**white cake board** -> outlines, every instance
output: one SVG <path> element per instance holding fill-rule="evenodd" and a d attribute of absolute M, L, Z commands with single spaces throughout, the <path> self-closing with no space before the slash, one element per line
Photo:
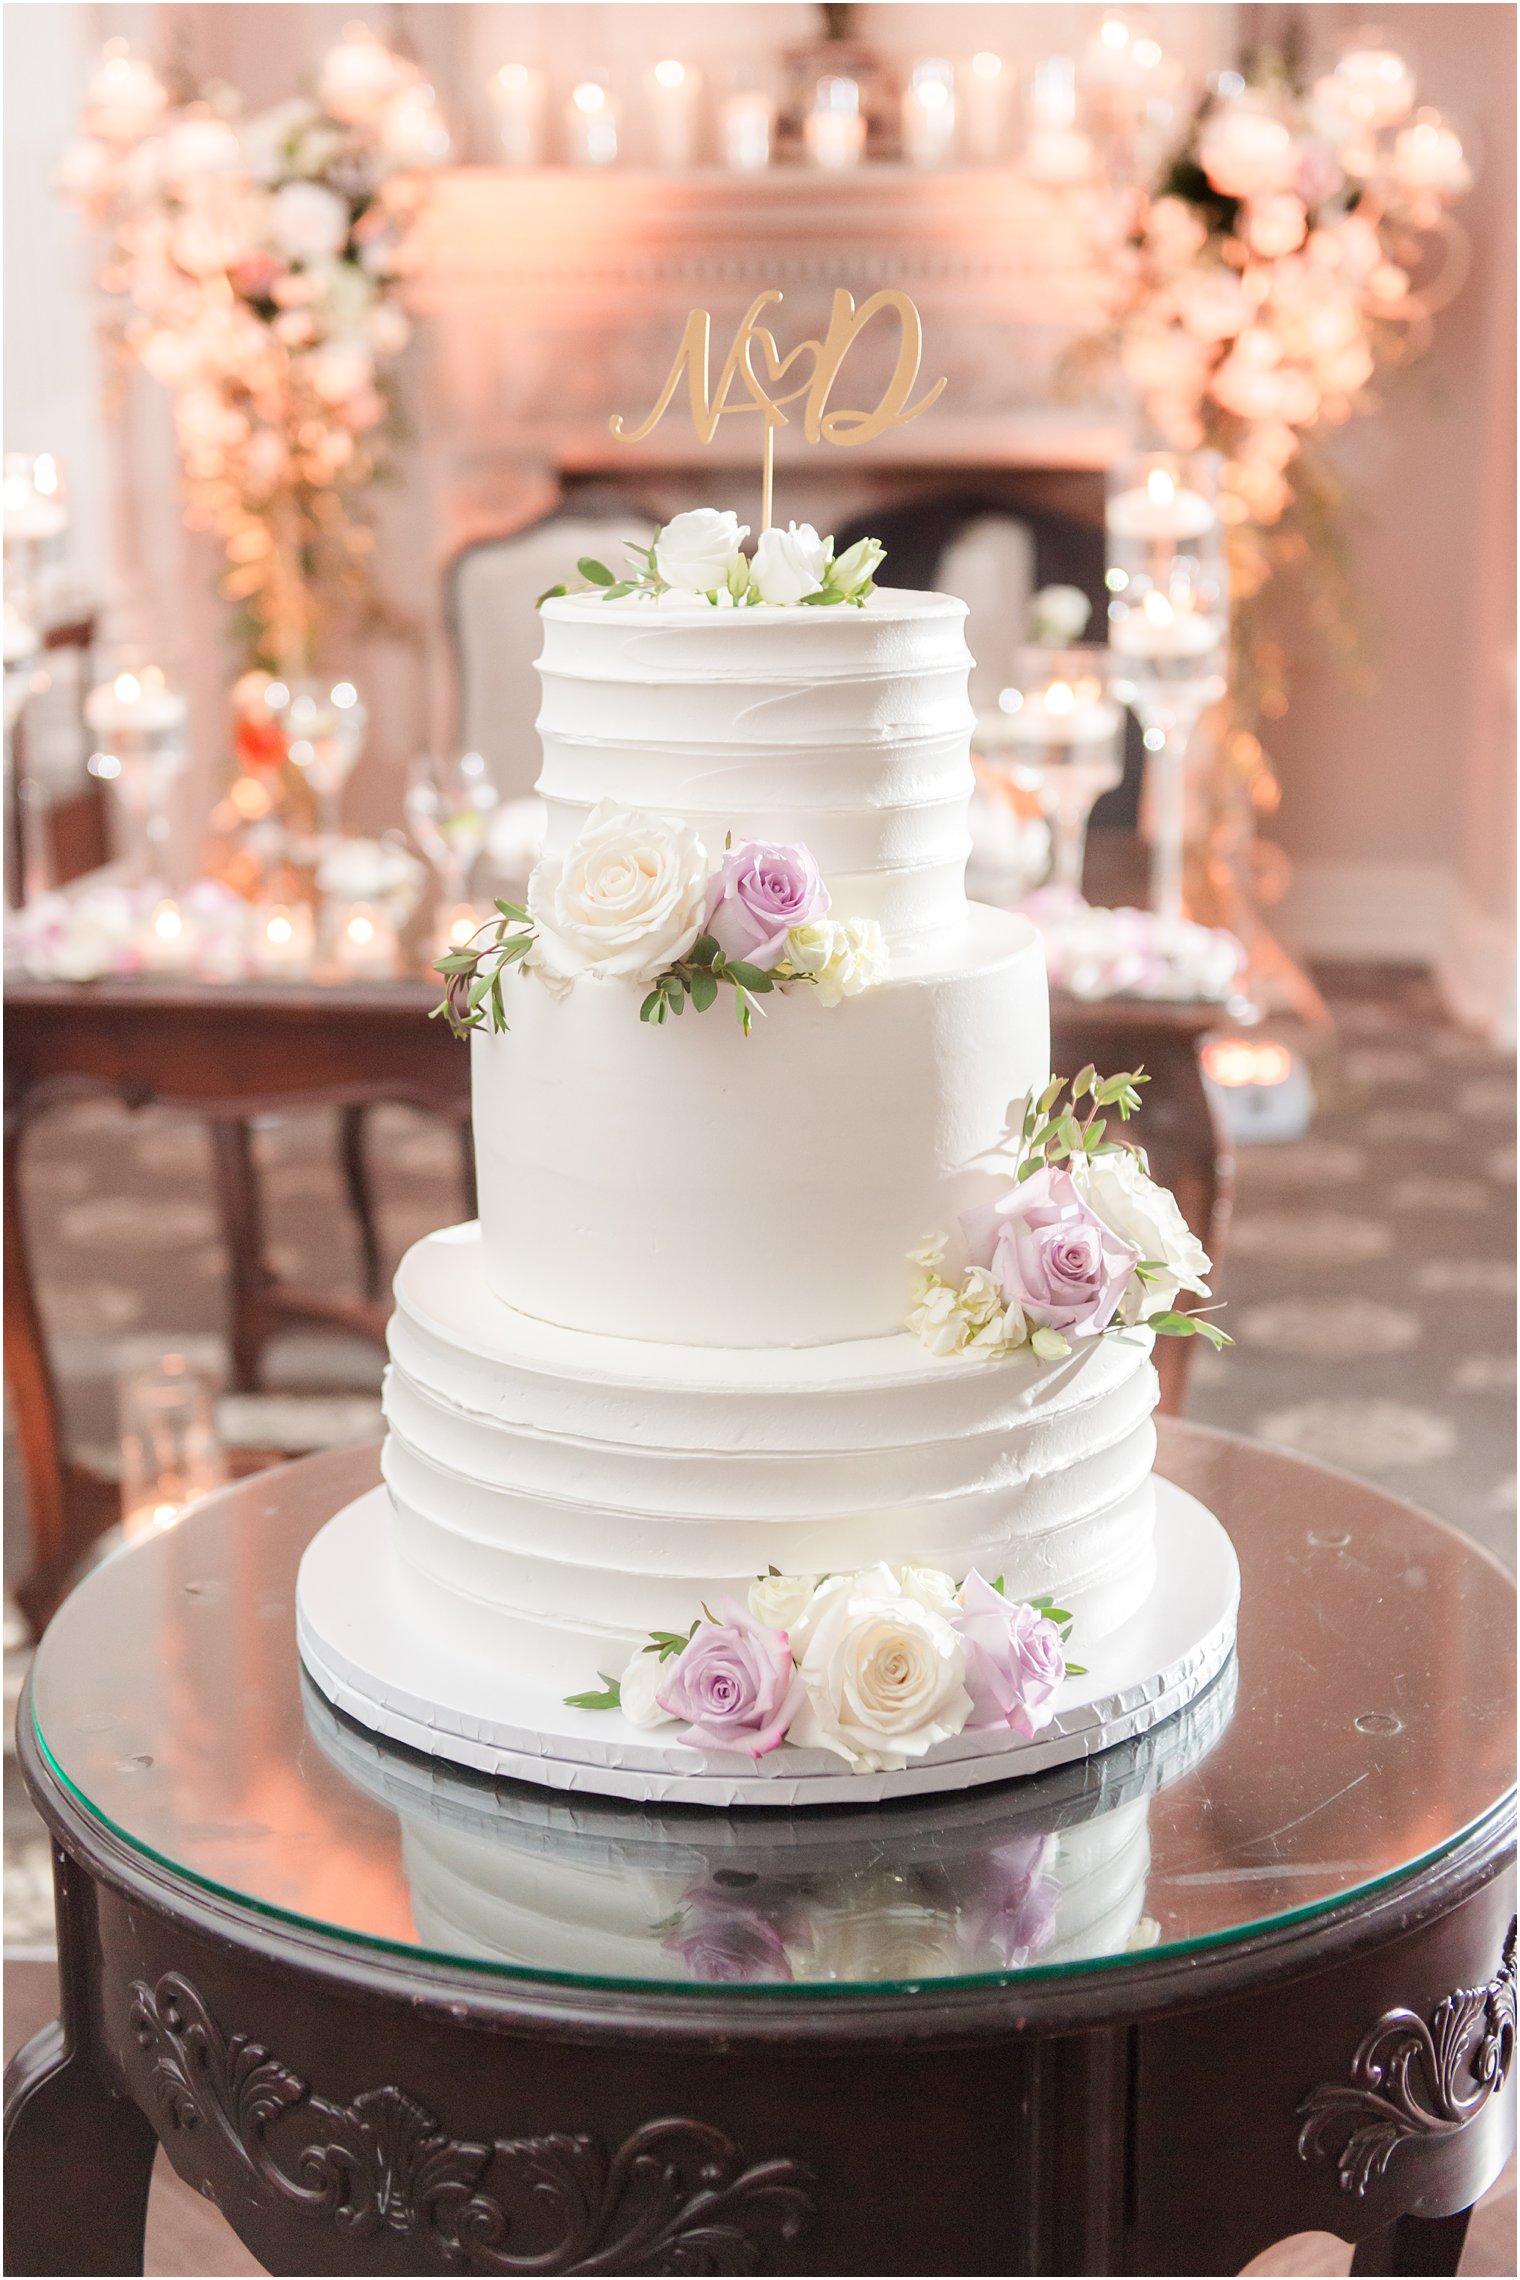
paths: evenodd
<path fill-rule="evenodd" d="M 487 1660 L 471 1658 L 415 1623 L 393 1547 L 387 1492 L 378 1487 L 349 1505 L 322 1529 L 304 1554 L 297 1586 L 297 1638 L 302 1659 L 317 1686 L 339 1710 L 371 1730 L 422 1752 L 482 1771 L 564 1790 L 653 1803 L 784 1808 L 842 1804 L 957 1790 L 1041 1772 L 1126 1741 L 1180 1710 L 1216 1677 L 1233 1648 L 1240 1580 L 1235 1553 L 1224 1528 L 1200 1503 L 1168 1482 L 1156 1482 L 1157 1583 L 1143 1609 L 1114 1635 L 1082 1653 L 1088 1673 L 1068 1679 L 1055 1720 L 1031 1741 L 1002 1730 L 963 1732 L 899 1771 L 857 1774 L 829 1751 L 781 1746 L 760 1760 L 696 1752 L 674 1741 L 672 1728 L 638 1729 L 615 1712 L 577 1710 Z M 566 1689 L 586 1682 L 584 1673 L 566 1673 Z"/>

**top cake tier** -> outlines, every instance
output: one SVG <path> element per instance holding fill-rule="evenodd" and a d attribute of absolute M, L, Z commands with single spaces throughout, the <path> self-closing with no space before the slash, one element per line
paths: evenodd
<path fill-rule="evenodd" d="M 543 608 L 540 790 L 549 810 L 549 850 L 557 854 L 574 839 L 590 809 L 604 799 L 684 818 L 714 850 L 733 837 L 807 844 L 819 865 L 836 909 L 878 920 L 893 949 L 915 950 L 964 928 L 971 727 L 964 603 L 947 596 L 881 589 L 862 606 L 715 609 L 705 603 L 585 594 L 547 601 Z"/>

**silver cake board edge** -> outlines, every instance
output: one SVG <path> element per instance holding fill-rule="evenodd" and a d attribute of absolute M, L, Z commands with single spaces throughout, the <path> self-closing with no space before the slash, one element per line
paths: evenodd
<path fill-rule="evenodd" d="M 451 1763 L 568 1792 L 650 1803 L 774 1808 L 860 1803 L 954 1791 L 1040 1773 L 1128 1741 L 1181 1710 L 1218 1676 L 1233 1649 L 1239 1592 L 1238 1562 L 1225 1528 L 1202 1504 L 1169 1482 L 1156 1481 L 1156 1580 L 1144 1608 L 1113 1636 L 1090 1649 L 1088 1675 L 1067 1681 L 1066 1700 L 1053 1722 L 1031 1741 L 999 1730 L 963 1733 L 898 1771 L 857 1773 L 828 1752 L 780 1747 L 756 1766 L 733 1757 L 724 1765 L 672 1741 L 670 1729 L 636 1729 L 611 1712 L 575 1711 L 483 1661 L 440 1647 L 406 1622 L 404 1595 L 397 1587 L 386 1490 L 372 1489 L 326 1523 L 303 1555 L 297 1587 L 297 1642 L 302 1661 L 316 1686 L 338 1710 L 375 1733 Z"/>

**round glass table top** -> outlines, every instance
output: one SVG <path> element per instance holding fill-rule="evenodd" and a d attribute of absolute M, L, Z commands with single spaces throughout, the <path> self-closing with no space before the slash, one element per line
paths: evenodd
<path fill-rule="evenodd" d="M 348 1940 L 499 1973 L 659 1990 L 900 1987 L 1105 1969 L 1140 1949 L 1198 1950 L 1310 1916 L 1436 1860 L 1504 1806 L 1513 1782 L 1514 1587 L 1495 1562 L 1458 1534 L 1361 1484 L 1233 1439 L 1164 1423 L 1160 1469 L 1214 1509 L 1232 1534 L 1243 1569 L 1238 1653 L 1204 1696 L 1142 1738 L 1057 1772 L 954 1796 L 788 1814 L 637 1806 L 474 1776 L 378 1739 L 338 1715 L 303 1677 L 294 1641 L 294 1583 L 301 1550 L 325 1519 L 376 1479 L 374 1450 L 334 1452 L 223 1491 L 165 1534 L 101 1564 L 62 1606 L 34 1662 L 33 1717 L 44 1760 L 86 1811 L 147 1857 L 246 1906 Z"/>

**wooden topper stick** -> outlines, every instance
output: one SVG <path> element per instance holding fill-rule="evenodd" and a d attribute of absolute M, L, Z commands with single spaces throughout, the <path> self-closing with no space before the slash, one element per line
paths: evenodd
<path fill-rule="evenodd" d="M 700 441 L 711 444 L 724 414 L 760 411 L 764 425 L 762 468 L 762 530 L 772 527 L 775 429 L 788 422 L 784 406 L 804 400 L 803 431 L 807 440 L 854 448 L 916 417 L 935 402 L 947 383 L 942 376 L 916 403 L 910 401 L 923 354 L 921 316 L 908 295 L 895 289 L 879 289 L 859 309 L 847 289 L 836 289 L 825 338 L 805 340 L 782 356 L 770 331 L 759 322 L 762 311 L 783 299 L 779 288 L 759 293 L 741 322 L 713 387 L 710 375 L 711 315 L 702 309 L 690 312 L 676 356 L 650 412 L 634 426 L 615 413 L 609 423 L 614 437 L 635 442 L 648 436 L 664 415 L 686 375 L 694 428 Z M 869 323 L 882 314 L 895 314 L 900 326 L 899 350 L 891 377 L 871 410 L 828 409 L 830 395 L 851 348 Z M 796 364 L 806 359 L 805 376 L 788 387 L 781 386 Z M 735 403 L 728 400 L 736 380 L 742 380 L 746 396 Z M 766 370 L 763 379 L 753 363 L 757 348 Z"/>

